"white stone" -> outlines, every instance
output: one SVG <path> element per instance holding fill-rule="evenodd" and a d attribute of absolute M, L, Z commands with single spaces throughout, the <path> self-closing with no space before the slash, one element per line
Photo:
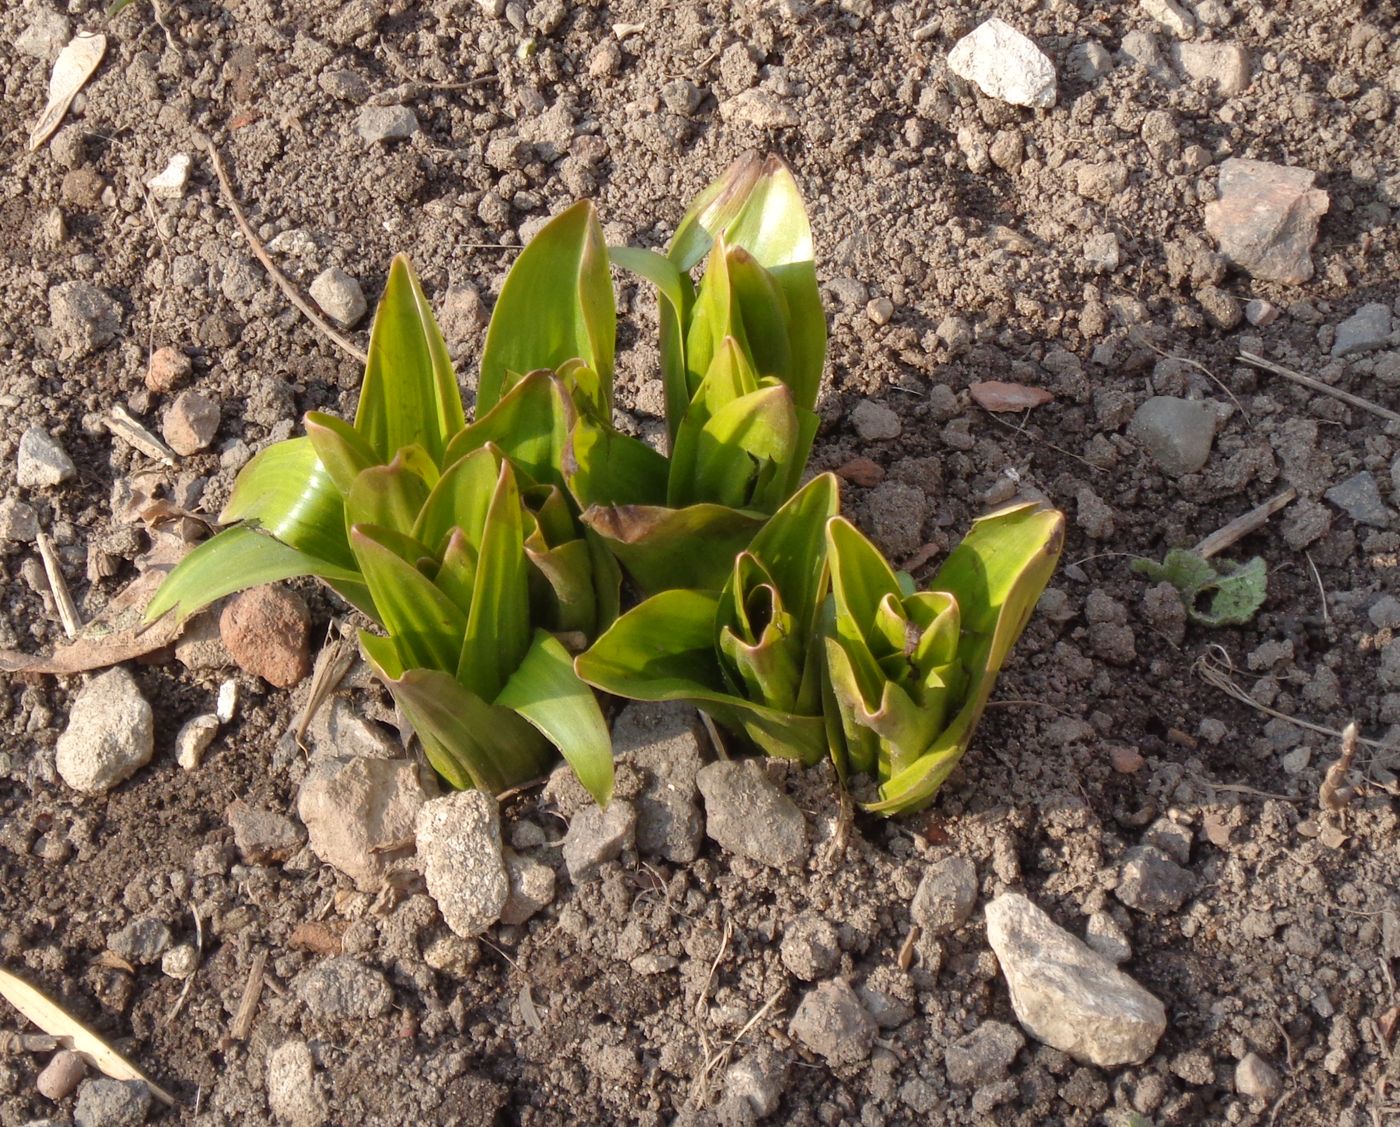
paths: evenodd
<path fill-rule="evenodd" d="M 163 171 L 147 179 L 144 183 L 153 196 L 159 199 L 179 199 L 183 196 L 189 177 L 193 158 L 187 153 L 180 152 L 173 155 Z"/>
<path fill-rule="evenodd" d="M 797 127 L 801 124 L 801 117 L 794 108 L 771 92 L 757 88 L 753 88 L 719 103 L 719 113 L 725 121 L 764 129 Z"/>
<path fill-rule="evenodd" d="M 1049 916 L 1023 895 L 1007 892 L 985 907 L 988 940 L 999 961 L 1009 989 L 1013 1009 L 1022 1027 L 1035 1038 L 1080 1060 L 1108 1069 L 1144 1061 L 1153 1053 L 1167 1025 L 1164 1004 L 1101 955 L 1057 925 Z"/>
<path fill-rule="evenodd" d="M 1000 19 L 993 16 L 953 46 L 948 58 L 949 69 L 956 75 L 974 83 L 988 96 L 1013 104 L 1038 108 L 1048 108 L 1054 105 L 1057 97 L 1056 76 L 1053 63 L 1030 39 Z"/>
<path fill-rule="evenodd" d="M 351 877 L 363 891 L 378 891 L 399 857 L 412 848 L 417 814 L 427 798 L 417 766 L 410 761 L 339 757 L 322 759 L 313 764 L 299 790 L 297 812 L 307 830 L 309 846 L 317 857 Z"/>
<path fill-rule="evenodd" d="M 193 770 L 199 767 L 206 751 L 217 734 L 219 727 L 219 720 L 212 712 L 193 717 L 182 726 L 176 737 L 177 764 L 184 770 Z"/>
<path fill-rule="evenodd" d="M 1172 48 L 1172 55 L 1178 68 L 1189 80 L 1213 82 L 1220 95 L 1233 96 L 1243 92 L 1248 87 L 1251 76 L 1251 66 L 1248 51 L 1236 43 L 1179 43 Z"/>
<path fill-rule="evenodd" d="M 154 747 L 153 713 L 132 676 L 123 667 L 116 667 L 86 683 L 72 705 L 68 726 L 57 741 L 56 769 L 67 785 L 83 793 L 101 794 L 128 778 L 151 759 Z"/>
<path fill-rule="evenodd" d="M 344 326 L 352 326 L 362 318 L 367 310 L 367 304 L 358 281 L 339 268 L 333 266 L 325 270 L 314 279 L 309 288 L 310 294 L 324 312 Z"/>
<path fill-rule="evenodd" d="M 19 485 L 26 488 L 43 488 L 59 485 L 76 477 L 76 467 L 71 458 L 57 441 L 40 426 L 32 425 L 25 430 L 20 438 L 17 461 L 17 480 Z"/>
<path fill-rule="evenodd" d="M 221 723 L 230 723 L 237 712 L 240 692 L 237 682 L 232 679 L 226 679 L 219 687 L 216 704 L 216 718 Z"/>
<path fill-rule="evenodd" d="M 272 1051 L 267 1058 L 267 1087 L 269 1108 L 279 1120 L 294 1127 L 320 1127 L 329 1116 L 327 1102 L 316 1081 L 314 1060 L 307 1041 L 297 1039 L 285 1042 Z"/>
<path fill-rule="evenodd" d="M 1195 18 L 1174 0 L 1142 0 L 1141 7 L 1144 13 L 1159 24 L 1178 39 L 1188 38 L 1195 32 Z"/>
<path fill-rule="evenodd" d="M 464 938 L 475 938 L 501 918 L 512 888 L 503 853 L 498 807 L 495 798 L 481 790 L 460 791 L 423 804 L 416 819 L 416 843 L 428 892 L 437 903 L 444 920 L 455 933 Z"/>

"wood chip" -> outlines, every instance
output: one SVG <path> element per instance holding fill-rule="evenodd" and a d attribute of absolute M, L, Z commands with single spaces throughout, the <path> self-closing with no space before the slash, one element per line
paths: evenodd
<path fill-rule="evenodd" d="M 348 921 L 323 922 L 319 921 L 304 921 L 295 927 L 288 940 L 289 947 L 321 955 L 340 955 L 343 950 L 343 934 L 348 925 Z"/>
<path fill-rule="evenodd" d="M 268 956 L 266 951 L 262 950 L 254 957 L 239 1008 L 230 1027 L 229 1040 L 237 1042 L 246 1041 L 251 1031 L 263 987 L 265 967 Z"/>
<path fill-rule="evenodd" d="M 1296 489 L 1290 488 L 1233 520 L 1201 541 L 1193 551 L 1202 558 L 1207 559 L 1231 547 L 1245 536 L 1259 529 L 1276 513 L 1296 499 Z"/>
<path fill-rule="evenodd" d="M 1054 397 L 1052 393 L 1042 388 L 999 381 L 982 381 L 969 385 L 969 392 L 975 402 L 986 410 L 997 413 L 1020 412 L 1051 402 Z"/>
<path fill-rule="evenodd" d="M 109 431 L 143 454 L 171 468 L 177 467 L 176 453 L 119 404 L 113 407 L 106 422 Z"/>
<path fill-rule="evenodd" d="M 51 539 L 45 532 L 39 531 L 37 538 L 37 546 L 49 585 L 66 635 L 70 640 L 78 637 L 82 627 L 82 621 L 64 577 Z"/>
<path fill-rule="evenodd" d="M 121 1081 L 142 1080 L 147 1084 L 152 1094 L 168 1106 L 174 1106 L 174 1097 L 121 1056 L 96 1034 L 36 989 L 7 971 L 0 969 L 0 995 L 33 1024 L 67 1048 L 82 1055 L 87 1063 L 111 1078 Z"/>
<path fill-rule="evenodd" d="M 62 50 L 55 61 L 50 78 L 47 104 L 31 132 L 29 150 L 34 151 L 46 142 L 58 128 L 74 98 L 95 72 L 105 54 L 107 43 L 106 35 L 84 33 L 76 36 Z"/>

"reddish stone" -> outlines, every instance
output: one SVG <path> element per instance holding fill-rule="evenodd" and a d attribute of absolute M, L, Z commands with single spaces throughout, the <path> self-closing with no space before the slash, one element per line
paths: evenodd
<path fill-rule="evenodd" d="M 305 603 L 295 592 L 280 587 L 264 586 L 246 591 L 232 599 L 220 617 L 220 633 L 225 646 L 236 663 L 246 671 L 261 677 L 277 687 L 288 687 L 296 684 L 309 674 L 312 665 L 309 650 L 310 613 Z"/>
<path fill-rule="evenodd" d="M 1219 199 L 1205 206 L 1205 227 L 1217 242 L 1222 256 L 1257 279 L 1295 285 L 1310 280 L 1315 270 L 1309 253 L 1316 239 L 1319 221 L 1331 204 L 1327 192 L 1312 187 L 1316 173 L 1306 169 L 1282 166 L 1255 160 L 1232 158 L 1223 163 L 1219 180 Z"/>

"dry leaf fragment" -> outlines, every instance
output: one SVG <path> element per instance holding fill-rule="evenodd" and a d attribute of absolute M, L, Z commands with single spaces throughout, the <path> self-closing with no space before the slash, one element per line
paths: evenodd
<path fill-rule="evenodd" d="M 1046 389 L 1000 381 L 981 381 L 969 385 L 969 391 L 974 401 L 986 410 L 996 413 L 1015 412 L 1030 409 L 1052 401 L 1055 396 Z"/>
<path fill-rule="evenodd" d="M 76 95 L 92 76 L 105 54 L 108 39 L 102 34 L 80 33 L 65 46 L 55 61 L 50 77 L 48 103 L 32 130 L 29 146 L 31 152 L 43 145 L 58 127 Z"/>
<path fill-rule="evenodd" d="M 140 1080 L 145 1082 L 154 1096 L 170 1107 L 175 1103 L 173 1096 L 142 1073 L 102 1040 L 99 1036 L 54 1003 L 36 989 L 7 971 L 0 969 L 0 995 L 33 1024 L 49 1035 L 59 1039 L 65 1047 L 83 1055 L 87 1062 L 109 1077 L 120 1081 Z"/>

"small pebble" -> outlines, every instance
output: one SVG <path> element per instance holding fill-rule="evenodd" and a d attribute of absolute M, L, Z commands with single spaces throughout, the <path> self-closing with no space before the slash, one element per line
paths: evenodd
<path fill-rule="evenodd" d="M 19 486 L 27 488 L 44 488 L 59 485 L 76 477 L 76 466 L 62 446 L 41 426 L 33 425 L 25 430 L 20 438 L 17 463 L 17 479 Z"/>
<path fill-rule="evenodd" d="M 360 112 L 356 120 L 355 131 L 367 145 L 406 139 L 419 131 L 419 122 L 413 110 L 404 106 L 365 106 Z"/>
<path fill-rule="evenodd" d="M 311 667 L 309 648 L 310 613 L 303 599 L 292 590 L 281 586 L 265 585 L 242 592 L 227 604 L 220 617 L 220 635 L 229 653 L 240 667 L 278 687 L 289 687 L 298 683 L 309 674 Z"/>
<path fill-rule="evenodd" d="M 865 441 L 878 441 L 896 438 L 902 433 L 902 425 L 898 415 L 890 408 L 884 405 L 867 400 L 862 400 L 851 413 L 850 420 L 859 437 Z"/>
<path fill-rule="evenodd" d="M 889 323 L 894 313 L 894 305 L 890 298 L 884 297 L 878 297 L 868 302 L 866 306 L 866 314 L 870 321 L 878 326 L 883 326 Z"/>
<path fill-rule="evenodd" d="M 202 714 L 192 718 L 181 727 L 176 737 L 177 763 L 183 770 L 194 770 L 200 766 L 205 752 L 211 744 L 219 731 L 219 719 L 213 714 Z"/>
<path fill-rule="evenodd" d="M 196 390 L 186 390 L 177 397 L 166 413 L 162 430 L 166 443 L 178 454 L 185 456 L 193 455 L 208 446 L 217 432 L 221 416 L 219 404 Z"/>
<path fill-rule="evenodd" d="M 229 679 L 221 683 L 217 695 L 215 716 L 218 722 L 225 724 L 230 723 L 236 714 L 240 695 L 239 687 L 236 681 Z"/>
<path fill-rule="evenodd" d="M 36 1078 L 36 1087 L 40 1094 L 52 1101 L 60 1101 L 72 1094 L 86 1074 L 86 1064 L 81 1054 L 64 1048 L 56 1053 Z"/>
<path fill-rule="evenodd" d="M 310 294 L 324 312 L 342 325 L 349 327 L 357 323 L 367 312 L 367 304 L 359 282 L 338 267 L 333 266 L 326 269 L 314 279 L 309 288 Z"/>
<path fill-rule="evenodd" d="M 162 972 L 169 977 L 177 979 L 186 979 L 197 969 L 199 960 L 198 953 L 192 944 L 181 944 L 167 950 L 162 956 L 161 963 Z"/>
<path fill-rule="evenodd" d="M 151 355 L 145 378 L 146 385 L 152 392 L 163 393 L 169 391 L 189 377 L 192 371 L 192 363 L 189 357 L 180 349 L 170 346 L 162 346 Z"/>
<path fill-rule="evenodd" d="M 192 159 L 188 153 L 175 153 L 163 171 L 147 179 L 144 183 L 156 199 L 178 200 L 183 196 L 189 177 Z"/>

